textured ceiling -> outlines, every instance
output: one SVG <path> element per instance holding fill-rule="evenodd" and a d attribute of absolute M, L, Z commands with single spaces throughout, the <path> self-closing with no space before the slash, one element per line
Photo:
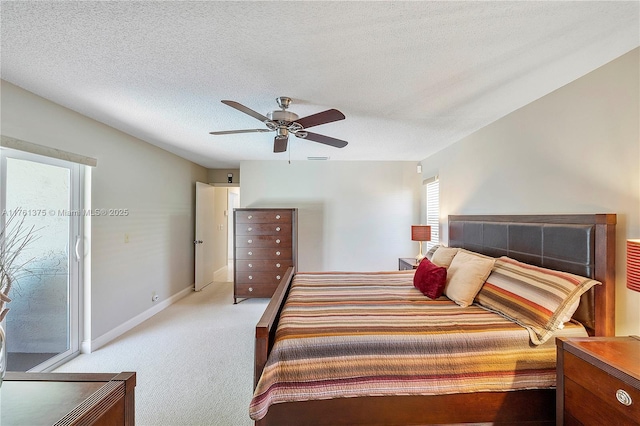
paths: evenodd
<path fill-rule="evenodd" d="M 328 156 L 333 160 L 420 160 L 488 124 L 595 69 L 640 45 L 640 3 L 611 1 L 421 2 L 309 2 L 121 1 L 117 2 L 65 1 L 1 1 L 1 73 L 2 79 L 209 168 L 237 167 L 241 160 L 303 160 L 310 156 Z M 293 97 L 291 109 L 301 117 L 335 107 L 347 115 L 345 120 L 312 128 L 314 132 L 349 141 L 347 148 L 339 149 L 291 137 L 289 153 L 273 154 L 273 132 L 211 137 L 208 131 L 259 128 L 262 123 L 219 102 L 223 99 L 235 100 L 262 114 L 277 108 L 275 97 Z"/>

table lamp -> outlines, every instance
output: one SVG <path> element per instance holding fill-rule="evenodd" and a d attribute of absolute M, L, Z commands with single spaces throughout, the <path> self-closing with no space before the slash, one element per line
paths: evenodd
<path fill-rule="evenodd" d="M 411 240 L 419 242 L 419 253 L 416 257 L 416 263 L 419 263 L 424 257 L 422 250 L 422 241 L 430 241 L 431 237 L 431 227 L 426 225 L 411 225 Z"/>

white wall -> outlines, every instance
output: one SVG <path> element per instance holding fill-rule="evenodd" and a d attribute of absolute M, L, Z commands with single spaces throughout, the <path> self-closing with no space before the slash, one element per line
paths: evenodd
<path fill-rule="evenodd" d="M 303 161 L 290 163 L 283 161 L 246 161 L 241 163 L 242 183 L 241 206 L 246 207 L 295 207 L 299 209 L 298 258 L 298 269 L 302 271 L 324 271 L 333 270 L 358 271 L 398 270 L 398 257 L 414 257 L 418 251 L 418 244 L 410 240 L 410 225 L 419 223 L 421 192 L 422 188 L 420 175 L 416 171 L 416 162 L 337 162 Z"/>
<path fill-rule="evenodd" d="M 91 238 L 91 339 L 95 340 L 153 307 L 151 295 L 155 291 L 163 301 L 194 284 L 194 251 L 193 246 L 195 181 L 207 182 L 207 169 L 44 99 L 2 80 L 1 85 L 1 129 L 3 135 L 97 159 L 97 166 L 92 171 L 92 208 L 126 208 L 131 213 L 125 217 L 92 217 Z M 125 243 L 125 234 L 130 237 Z"/>
<path fill-rule="evenodd" d="M 640 334 L 640 294 L 626 289 L 626 238 L 640 238 L 640 91 L 639 48 L 484 128 L 444 150 L 422 161 L 424 177 L 440 175 L 441 219 L 443 242 L 447 239 L 446 219 L 448 214 L 503 214 L 614 213 L 618 215 L 616 257 L 616 335 Z"/>
<path fill-rule="evenodd" d="M 215 272 L 222 268 L 227 266 L 228 260 L 228 218 L 227 214 L 228 206 L 228 188 L 224 187 L 215 187 L 214 196 L 214 217 L 212 218 L 215 229 L 214 253 L 213 266 Z"/>

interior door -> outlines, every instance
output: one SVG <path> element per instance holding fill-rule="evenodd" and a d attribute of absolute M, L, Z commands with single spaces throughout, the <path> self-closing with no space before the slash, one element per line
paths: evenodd
<path fill-rule="evenodd" d="M 201 182 L 196 182 L 196 206 L 195 229 L 195 291 L 199 291 L 214 281 L 214 263 L 215 247 L 213 243 L 215 238 L 214 208 L 215 206 L 215 187 Z"/>

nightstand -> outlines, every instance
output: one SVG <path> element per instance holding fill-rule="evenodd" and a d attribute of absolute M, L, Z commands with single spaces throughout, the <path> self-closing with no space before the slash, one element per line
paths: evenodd
<path fill-rule="evenodd" d="M 635 336 L 622 337 L 557 338 L 557 350 L 556 424 L 601 425 L 640 425 L 640 338 Z"/>
<path fill-rule="evenodd" d="M 94 425 L 98 426 L 135 425 L 135 396 L 136 372 L 108 373 L 35 373 L 7 372 L 2 384 L 2 409 L 0 415 L 0 425 Z"/>
<path fill-rule="evenodd" d="M 416 269 L 418 266 L 418 264 L 416 264 L 416 259 L 414 258 L 399 258 L 399 271 Z"/>

